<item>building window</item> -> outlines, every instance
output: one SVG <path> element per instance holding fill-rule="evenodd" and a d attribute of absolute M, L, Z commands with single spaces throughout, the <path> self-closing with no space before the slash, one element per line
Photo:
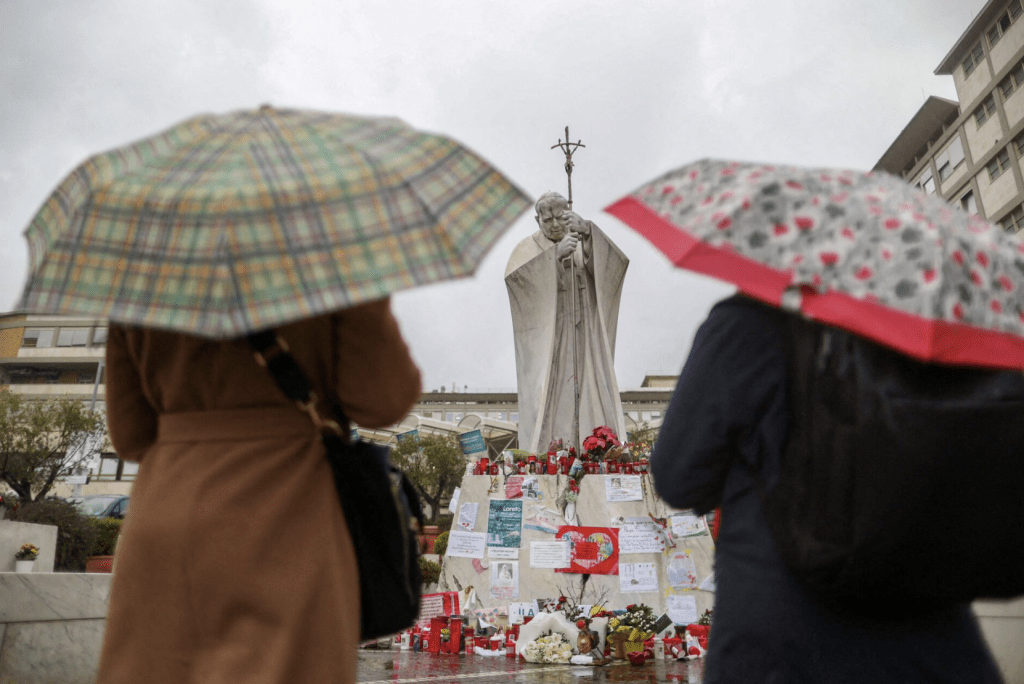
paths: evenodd
<path fill-rule="evenodd" d="M 943 152 L 936 157 L 936 165 L 938 168 L 939 177 L 941 181 L 946 180 L 952 172 L 964 159 L 964 155 L 962 143 L 960 137 L 956 136 L 950 143 Z"/>
<path fill-rule="evenodd" d="M 1003 97 L 1004 101 L 1018 88 L 1024 83 L 1024 63 L 1018 62 L 1010 73 L 1000 82 L 999 87 Z"/>
<path fill-rule="evenodd" d="M 926 193 L 931 194 L 935 192 L 935 183 L 934 178 L 929 174 L 925 180 L 924 178 L 923 187 Z"/>
<path fill-rule="evenodd" d="M 993 95 L 989 95 L 974 112 L 974 116 L 978 129 L 982 126 L 989 117 L 991 117 L 995 110 L 995 103 Z"/>
<path fill-rule="evenodd" d="M 44 348 L 53 346 L 53 342 L 55 330 L 51 328 L 30 328 L 25 330 L 22 340 L 22 347 L 39 348 Z"/>
<path fill-rule="evenodd" d="M 1015 233 L 1024 228 L 1024 204 L 1017 207 L 998 223 L 1006 232 Z"/>
<path fill-rule="evenodd" d="M 978 214 L 977 205 L 976 201 L 974 197 L 973 191 L 969 191 L 960 197 L 960 205 L 967 213 L 973 215 Z"/>
<path fill-rule="evenodd" d="M 994 46 L 1006 32 L 1015 20 L 1021 13 L 1022 9 L 1020 0 L 1013 0 L 1007 9 L 1003 11 L 997 20 L 987 32 L 988 39 L 991 46 Z"/>
<path fill-rule="evenodd" d="M 108 339 L 108 327 L 98 327 L 94 329 L 92 342 L 92 346 L 105 346 Z"/>
<path fill-rule="evenodd" d="M 1009 166 L 1009 156 L 1007 148 L 1003 148 L 996 157 L 991 160 L 987 166 L 987 169 L 991 180 L 994 180 L 1000 176 Z"/>
<path fill-rule="evenodd" d="M 58 347 L 85 347 L 87 344 L 89 328 L 62 328 L 59 332 L 56 345 Z"/>
<path fill-rule="evenodd" d="M 965 78 L 970 75 L 981 61 L 984 54 L 980 41 L 963 61 L 962 65 Z"/>

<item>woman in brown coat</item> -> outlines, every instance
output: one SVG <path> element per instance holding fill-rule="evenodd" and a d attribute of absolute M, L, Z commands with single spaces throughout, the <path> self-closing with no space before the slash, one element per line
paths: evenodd
<path fill-rule="evenodd" d="M 329 466 L 312 420 L 284 396 L 244 340 L 216 341 L 150 329 L 111 326 L 107 350 L 107 410 L 111 440 L 121 458 L 140 462 L 130 508 L 118 546 L 105 637 L 97 682 L 104 684 L 232 684 L 332 684 L 354 681 L 360 620 L 357 564 Z M 420 379 L 386 299 L 278 328 L 316 390 L 320 415 L 331 415 L 329 397 L 357 424 L 372 428 L 392 425 L 404 417 L 420 394 Z"/>

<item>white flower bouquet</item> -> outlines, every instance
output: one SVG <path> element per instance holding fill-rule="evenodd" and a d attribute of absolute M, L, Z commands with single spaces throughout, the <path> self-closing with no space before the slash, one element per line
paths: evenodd
<path fill-rule="evenodd" d="M 528 662 L 541 663 L 568 663 L 573 655 L 573 647 L 563 637 L 561 633 L 556 633 L 540 637 L 526 644 L 523 656 Z"/>

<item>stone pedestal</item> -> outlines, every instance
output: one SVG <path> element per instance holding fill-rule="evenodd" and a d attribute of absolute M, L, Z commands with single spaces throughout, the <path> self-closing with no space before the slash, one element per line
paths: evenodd
<path fill-rule="evenodd" d="M 523 497 L 524 521 L 519 558 L 519 603 L 535 599 L 556 598 L 567 590 L 578 596 L 584 575 L 555 572 L 551 569 L 530 567 L 530 541 L 555 541 L 555 533 L 540 531 L 531 527 L 554 529 L 567 524 L 556 502 L 567 486 L 566 475 L 536 475 L 537 498 Z M 605 605 L 616 610 L 638 602 L 648 605 L 658 614 L 665 612 L 669 595 L 694 596 L 698 615 L 713 607 L 714 592 L 698 590 L 673 590 L 668 579 L 667 569 L 673 553 L 689 550 L 695 566 L 698 585 L 713 572 L 713 542 L 709 532 L 700 536 L 674 539 L 676 546 L 663 553 L 620 555 L 620 563 L 654 562 L 658 576 L 658 590 L 650 593 L 620 592 L 619 575 L 590 575 L 583 603 L 588 603 L 604 592 Z M 628 518 L 668 518 L 675 512 L 656 495 L 650 474 L 641 474 L 643 501 L 611 502 L 607 500 L 605 479 L 616 475 L 589 474 L 583 478 L 576 504 L 577 525 L 588 527 L 618 527 Z M 509 600 L 492 600 L 490 590 L 491 573 L 489 569 L 478 571 L 477 567 L 495 562 L 486 556 L 475 568 L 473 559 L 444 556 L 439 586 L 441 591 L 463 591 L 470 586 L 474 588 L 483 608 L 508 605 Z M 479 508 L 472 532 L 487 532 L 489 499 L 505 499 L 505 476 L 468 475 L 462 480 L 459 504 L 478 502 Z M 459 510 L 451 530 L 459 530 Z"/>
<path fill-rule="evenodd" d="M 105 622 L 111 574 L 43 573 L 28 574 L 0 573 L 0 684 L 92 684 L 98 664 Z"/>

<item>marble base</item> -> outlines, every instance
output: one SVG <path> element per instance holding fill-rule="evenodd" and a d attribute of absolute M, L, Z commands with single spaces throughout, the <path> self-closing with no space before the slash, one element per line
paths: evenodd
<path fill-rule="evenodd" d="M 94 680 L 102 643 L 111 578 L 109 574 L 43 573 L 17 574 L 0 572 L 0 684 L 91 684 Z"/>
<path fill-rule="evenodd" d="M 86 619 L 8 624 L 0 633 L 3 639 L 0 649 L 0 684 L 93 684 L 98 663 L 105 624 L 104 619 Z"/>
<path fill-rule="evenodd" d="M 590 474 L 583 478 L 576 506 L 577 525 L 591 527 L 619 527 L 624 518 L 653 516 L 664 519 L 675 512 L 656 495 L 650 474 L 643 475 L 643 501 L 607 502 L 605 479 L 614 475 Z M 654 562 L 658 573 L 659 591 L 641 593 L 621 592 L 618 575 L 589 575 L 583 603 L 590 603 L 604 593 L 606 606 L 616 609 L 635 603 L 647 604 L 658 614 L 665 611 L 668 597 L 674 594 L 692 596 L 696 599 L 698 615 L 713 607 L 715 593 L 701 590 L 675 591 L 668 586 L 667 567 L 672 555 L 652 553 L 620 555 L 620 563 Z M 568 591 L 578 596 L 584 575 L 555 572 L 550 569 L 530 568 L 530 541 L 554 541 L 555 534 L 523 528 L 519 559 L 519 601 L 524 602 L 534 599 L 556 598 Z M 483 609 L 508 605 L 509 601 L 492 599 L 490 595 L 491 571 L 476 572 L 472 559 L 444 556 L 439 586 L 441 591 L 461 591 L 473 586 Z M 487 532 L 489 499 L 505 499 L 504 476 L 467 475 L 462 480 L 459 504 L 477 502 L 479 508 L 473 532 Z M 567 475 L 539 475 L 538 482 L 541 500 L 524 499 L 524 525 L 535 524 L 530 515 L 541 515 L 553 528 L 567 524 L 556 503 L 567 484 Z M 689 550 L 696 568 L 698 584 L 712 573 L 714 545 L 709 533 L 702 536 L 675 540 L 676 546 L 671 552 Z M 486 556 L 482 561 L 485 566 L 494 562 Z M 453 529 L 457 529 L 459 514 L 457 510 Z"/>

